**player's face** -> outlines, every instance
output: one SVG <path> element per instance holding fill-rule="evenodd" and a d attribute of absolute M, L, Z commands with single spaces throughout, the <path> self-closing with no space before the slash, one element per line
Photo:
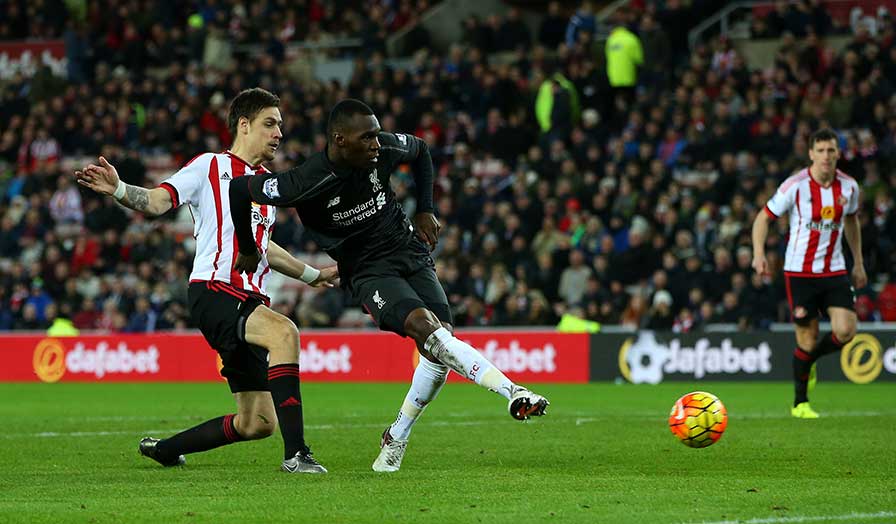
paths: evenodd
<path fill-rule="evenodd" d="M 820 174 L 827 176 L 833 176 L 836 170 L 836 166 L 839 155 L 839 150 L 836 140 L 827 140 L 823 141 L 817 141 L 809 151 L 809 155 L 812 162 L 812 169 Z"/>
<path fill-rule="evenodd" d="M 268 107 L 259 112 L 247 127 L 248 134 L 247 138 L 253 152 L 264 162 L 268 162 L 274 159 L 276 151 L 279 146 L 282 135 L 282 120 L 279 108 L 275 107 Z"/>
<path fill-rule="evenodd" d="M 381 128 L 375 115 L 355 115 L 341 145 L 345 148 L 345 157 L 354 169 L 369 169 L 377 165 L 380 145 L 378 138 Z"/>

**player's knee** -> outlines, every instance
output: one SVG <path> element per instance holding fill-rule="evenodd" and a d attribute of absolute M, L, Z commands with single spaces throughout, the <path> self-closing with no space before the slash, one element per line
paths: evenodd
<path fill-rule="evenodd" d="M 255 440 L 267 438 L 273 434 L 275 429 L 275 425 L 270 417 L 254 415 L 246 418 L 249 419 L 238 425 L 237 430 L 241 436 L 247 440 Z"/>
<path fill-rule="evenodd" d="M 287 318 L 284 317 L 277 322 L 276 327 L 270 334 L 270 342 L 269 351 L 288 354 L 298 354 L 300 335 L 299 331 L 295 324 Z"/>
<path fill-rule="evenodd" d="M 438 318 L 432 312 L 425 308 L 417 308 L 410 313 L 405 321 L 405 332 L 418 342 L 418 346 L 422 346 L 422 344 L 428 336 L 442 326 Z"/>
<path fill-rule="evenodd" d="M 856 325 L 848 325 L 842 326 L 834 327 L 833 332 L 834 335 L 841 344 L 845 344 L 851 341 L 855 337 L 856 333 Z"/>

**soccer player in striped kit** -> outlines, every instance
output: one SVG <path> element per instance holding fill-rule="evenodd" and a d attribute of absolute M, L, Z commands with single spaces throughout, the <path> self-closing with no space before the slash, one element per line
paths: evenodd
<path fill-rule="evenodd" d="M 280 467 L 285 472 L 326 473 L 326 469 L 315 460 L 305 442 L 299 375 L 299 331 L 290 319 L 270 309 L 265 288 L 271 269 L 314 286 L 333 286 L 339 277 L 335 266 L 319 270 L 294 258 L 270 239 L 276 208 L 268 205 L 253 205 L 251 215 L 252 240 L 262 259 L 256 271 L 245 275 L 234 270 L 238 247 L 230 212 L 229 185 L 235 179 L 269 172 L 261 163 L 273 160 L 281 138 L 282 121 L 278 96 L 257 87 L 241 92 L 230 105 L 228 124 L 235 143 L 224 153 L 205 153 L 196 157 L 154 190 L 125 184 L 105 158 L 75 173 L 78 183 L 102 194 L 110 195 L 127 208 L 155 217 L 182 205 L 189 205 L 194 221 L 196 251 L 188 291 L 191 315 L 212 348 L 219 352 L 223 363 L 221 373 L 228 381 L 238 412 L 213 419 L 163 440 L 146 437 L 140 441 L 139 452 L 165 466 L 183 465 L 185 454 L 204 451 L 243 440 L 262 439 L 271 435 L 278 423 L 284 443 L 284 459 Z"/>
<path fill-rule="evenodd" d="M 843 255 L 841 238 L 845 236 L 853 258 L 852 283 L 861 288 L 867 284 L 861 245 L 861 229 L 857 215 L 860 201 L 858 184 L 855 180 L 836 168 L 839 153 L 837 135 L 831 129 L 820 129 L 809 138 L 810 166 L 785 180 L 763 210 L 758 213 L 752 228 L 753 257 L 752 266 L 759 274 L 768 275 L 769 269 L 765 254 L 765 243 L 770 222 L 789 212 L 789 234 L 784 267 L 786 287 L 797 343 L 792 360 L 795 386 L 795 397 L 791 413 L 793 417 L 811 419 L 820 416 L 809 405 L 808 391 L 815 381 L 815 362 L 825 355 L 839 352 L 856 334 L 857 318 L 854 307 L 855 297 Z M 830 317 L 832 331 L 819 338 L 818 316 L 822 310 Z"/>

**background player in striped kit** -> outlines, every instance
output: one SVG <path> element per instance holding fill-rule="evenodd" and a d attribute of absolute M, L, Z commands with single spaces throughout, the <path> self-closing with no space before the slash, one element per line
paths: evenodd
<path fill-rule="evenodd" d="M 752 267 L 760 274 L 767 275 L 769 271 L 764 249 L 770 222 L 785 213 L 789 213 L 790 227 L 784 267 L 786 286 L 797 343 L 793 358 L 795 397 L 791 413 L 796 418 L 819 418 L 808 402 L 808 388 L 815 383 L 815 362 L 824 355 L 837 352 L 856 335 L 857 318 L 854 307 L 855 295 L 849 279 L 842 251 L 841 236 L 845 236 L 850 248 L 853 260 L 852 278 L 856 287 L 864 287 L 867 283 L 861 245 L 861 229 L 857 215 L 859 208 L 859 187 L 856 181 L 836 168 L 839 152 L 836 133 L 829 129 L 820 129 L 809 138 L 810 166 L 785 180 L 763 210 L 758 213 L 752 228 L 753 258 Z M 830 317 L 832 332 L 819 338 L 818 315 L 822 310 Z"/>
<path fill-rule="evenodd" d="M 262 163 L 273 159 L 280 141 L 282 121 L 278 96 L 259 88 L 242 91 L 231 103 L 227 124 L 235 139 L 231 149 L 222 153 L 205 153 L 195 158 L 157 188 L 147 189 L 126 184 L 120 180 L 115 168 L 101 156 L 98 163 L 75 173 L 78 183 L 99 193 L 110 195 L 129 208 L 155 217 L 183 204 L 189 205 L 195 222 L 196 253 L 189 288 L 190 313 L 212 348 L 218 351 L 224 364 L 222 373 L 227 379 L 237 405 L 237 413 L 215 418 L 163 440 L 146 437 L 140 443 L 139 452 L 166 466 L 182 465 L 185 454 L 203 451 L 238 441 L 264 438 L 272 434 L 278 421 L 284 443 L 284 458 L 280 469 L 289 472 L 325 473 L 326 469 L 315 460 L 305 442 L 299 375 L 299 331 L 288 318 L 269 309 L 269 300 L 265 292 L 265 278 L 271 269 L 314 286 L 332 286 L 339 276 L 335 266 L 318 270 L 294 258 L 284 249 L 269 240 L 275 214 L 274 206 L 253 206 L 252 229 L 255 246 L 262 254 L 263 262 L 254 273 L 244 275 L 232 270 L 238 249 L 230 216 L 228 187 L 232 180 L 267 172 Z"/>

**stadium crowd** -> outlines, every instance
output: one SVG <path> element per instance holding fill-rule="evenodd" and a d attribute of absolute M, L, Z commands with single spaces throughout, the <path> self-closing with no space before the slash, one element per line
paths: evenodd
<path fill-rule="evenodd" d="M 789 319 L 781 269 L 787 221 L 779 220 L 768 241 L 773 278 L 762 278 L 751 273 L 750 224 L 782 179 L 807 164 L 807 137 L 812 130 L 829 124 L 841 134 L 841 169 L 861 181 L 863 250 L 871 285 L 858 291 L 859 320 L 896 320 L 896 282 L 890 282 L 896 226 L 891 174 L 896 166 L 896 49 L 893 19 L 885 12 L 869 15 L 874 25 L 831 20 L 820 1 L 806 1 L 751 26 L 782 37 L 771 68 L 752 67 L 729 39 L 715 37 L 688 48 L 687 34 L 707 2 L 641 2 L 642 10 L 625 10 L 599 24 L 589 1 L 571 11 L 552 1 L 537 30 L 531 31 L 515 7 L 500 16 L 464 20 L 464 40 L 443 53 L 429 51 L 426 30 L 417 25 L 420 2 L 344 2 L 346 10 L 326 2 L 244 1 L 173 2 L 118 1 L 90 2 L 81 14 L 50 0 L 5 3 L 0 38 L 61 37 L 67 42 L 68 78 L 55 77 L 49 68 L 0 80 L 0 330 L 43 330 L 58 314 L 70 317 L 78 328 L 137 332 L 187 328 L 186 283 L 193 254 L 186 210 L 150 221 L 72 184 L 70 159 L 111 158 L 125 182 L 147 186 L 160 182 L 149 174 L 156 158 L 173 158 L 173 169 L 200 152 L 226 150 L 231 138 L 225 124 L 228 100 L 243 88 L 259 85 L 281 95 L 285 140 L 271 169 L 287 169 L 323 146 L 327 110 L 337 100 L 352 95 L 372 105 L 386 131 L 413 132 L 430 143 L 437 171 L 435 200 L 444 231 L 436 251 L 437 267 L 459 326 L 552 325 L 565 311 L 600 323 L 683 331 L 708 323 L 734 323 L 746 330 Z M 340 291 L 283 285 L 273 291 L 274 307 L 304 326 L 363 325 L 368 322 Z M 354 57 L 355 70 L 348 84 L 315 81 L 304 54 L 289 55 L 289 41 L 331 42 L 338 38 L 359 38 L 363 45 L 324 52 Z M 607 74 L 604 43 L 625 26 L 643 54 L 634 82 L 618 82 Z M 325 257 L 307 240 L 293 211 L 280 210 L 273 240 L 319 264 Z M 386 34 L 410 24 L 414 53 L 411 68 L 389 66 L 383 51 Z M 412 177 L 402 171 L 393 177 L 394 189 L 410 214 L 414 209 Z M 825 41 L 836 33 L 849 40 L 842 51 L 834 52 Z M 277 25 L 254 26 L 276 11 Z"/>

